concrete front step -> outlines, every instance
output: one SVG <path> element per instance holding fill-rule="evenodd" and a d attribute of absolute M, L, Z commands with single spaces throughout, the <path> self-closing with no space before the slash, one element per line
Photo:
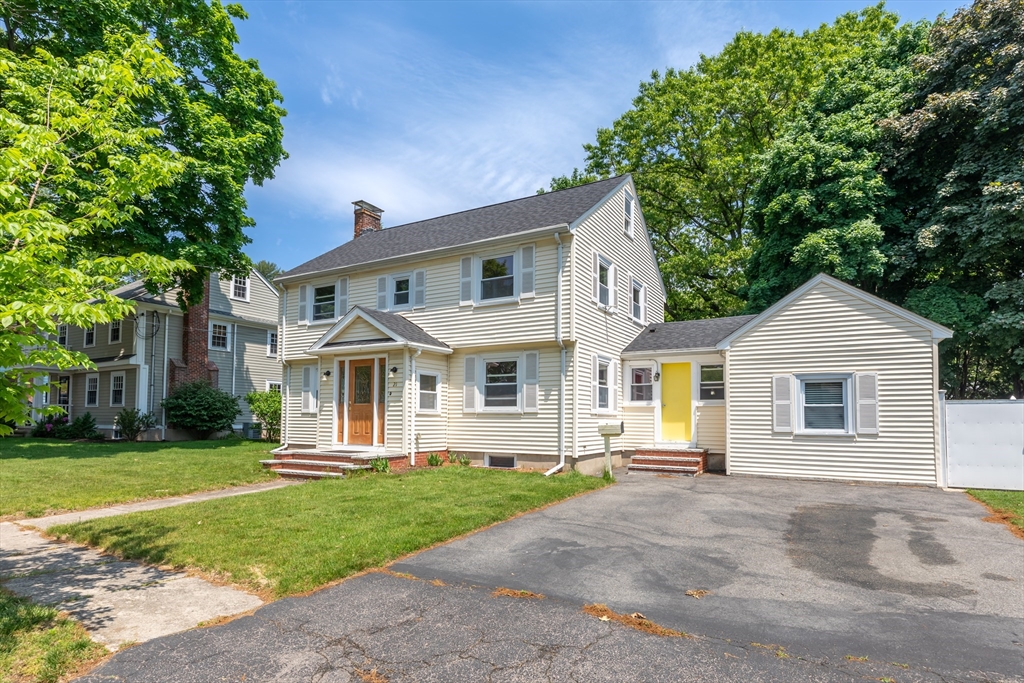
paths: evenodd
<path fill-rule="evenodd" d="M 627 468 L 627 473 L 648 474 L 665 474 L 691 476 L 695 476 L 701 472 L 700 466 L 649 465 L 637 464 L 631 464 Z"/>
<path fill-rule="evenodd" d="M 346 475 L 342 472 L 308 471 L 306 470 L 282 469 L 278 469 L 274 470 L 279 477 L 295 479 L 309 479 L 332 478 L 344 478 Z"/>
<path fill-rule="evenodd" d="M 313 460 L 325 462 L 346 463 L 365 463 L 375 459 L 382 458 L 393 462 L 408 457 L 403 453 L 373 453 L 345 452 L 287 451 L 274 454 L 276 460 L 281 461 L 304 460 Z"/>
<path fill-rule="evenodd" d="M 287 469 L 321 471 L 348 471 L 369 469 L 370 465 L 344 462 L 324 461 L 317 459 L 309 459 L 305 460 L 293 459 L 287 460 L 264 460 L 260 461 L 264 468 L 274 470 Z"/>

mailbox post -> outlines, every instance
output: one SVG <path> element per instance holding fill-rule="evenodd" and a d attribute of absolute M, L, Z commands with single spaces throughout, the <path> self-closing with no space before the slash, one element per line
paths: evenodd
<path fill-rule="evenodd" d="M 624 422 L 610 422 L 599 424 L 598 428 L 599 434 L 603 436 L 604 440 L 605 468 L 610 475 L 612 468 L 610 442 L 611 436 L 621 436 L 624 432 Z"/>

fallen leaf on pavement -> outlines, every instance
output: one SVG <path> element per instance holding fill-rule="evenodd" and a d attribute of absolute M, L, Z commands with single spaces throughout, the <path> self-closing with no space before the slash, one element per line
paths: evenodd
<path fill-rule="evenodd" d="M 696 599 L 699 599 L 711 593 L 707 590 L 699 589 L 697 590 L 689 590 L 685 591 L 685 595 L 693 597 Z"/>

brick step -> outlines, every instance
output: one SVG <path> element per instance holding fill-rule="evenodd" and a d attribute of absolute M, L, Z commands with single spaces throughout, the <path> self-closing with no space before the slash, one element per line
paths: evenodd
<path fill-rule="evenodd" d="M 291 479 L 310 479 L 333 478 L 344 478 L 345 474 L 341 472 L 307 471 L 303 470 L 283 469 L 275 470 L 279 477 Z"/>
<path fill-rule="evenodd" d="M 706 449 L 637 449 L 635 452 L 635 457 L 700 457 L 707 454 Z"/>

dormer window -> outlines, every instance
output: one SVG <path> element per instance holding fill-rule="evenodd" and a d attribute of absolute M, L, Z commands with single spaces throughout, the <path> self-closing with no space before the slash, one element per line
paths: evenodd
<path fill-rule="evenodd" d="M 505 298 L 510 298 L 515 295 L 514 278 L 514 255 L 508 255 L 482 259 L 481 266 L 480 299 L 485 300 Z"/>

